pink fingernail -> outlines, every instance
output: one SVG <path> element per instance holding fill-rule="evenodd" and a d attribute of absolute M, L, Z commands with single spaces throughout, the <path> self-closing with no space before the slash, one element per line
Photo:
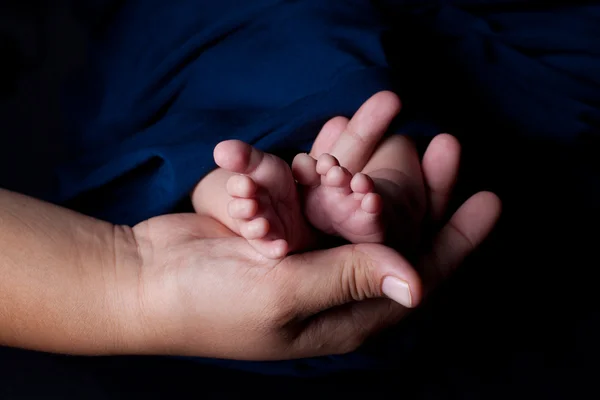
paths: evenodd
<path fill-rule="evenodd" d="M 382 291 L 386 296 L 400 304 L 406 307 L 412 307 L 412 297 L 409 286 L 407 282 L 400 279 L 394 277 L 388 276 L 383 280 L 382 287 Z"/>

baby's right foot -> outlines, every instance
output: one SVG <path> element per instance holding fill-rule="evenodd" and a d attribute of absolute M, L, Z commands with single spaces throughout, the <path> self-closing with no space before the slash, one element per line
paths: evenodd
<path fill-rule="evenodd" d="M 382 199 L 374 190 L 374 184 L 370 177 L 359 172 L 353 176 L 348 170 L 340 166 L 336 158 L 328 154 L 324 154 L 317 160 L 306 154 L 299 154 L 294 160 L 292 167 L 295 178 L 300 184 L 305 186 L 305 193 L 304 214 L 314 227 L 328 234 L 333 234 L 341 236 L 353 243 L 382 242 L 384 238 L 384 227 L 381 219 Z"/>

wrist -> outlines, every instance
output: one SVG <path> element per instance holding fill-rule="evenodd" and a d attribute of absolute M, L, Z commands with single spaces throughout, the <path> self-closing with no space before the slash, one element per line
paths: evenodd
<path fill-rule="evenodd" d="M 177 291 L 170 286 L 173 282 L 164 275 L 164 267 L 170 265 L 170 261 L 165 262 L 163 258 L 165 253 L 156 247 L 156 219 L 140 223 L 133 228 L 125 227 L 115 227 L 115 270 L 120 278 L 109 290 L 113 305 L 111 313 L 117 327 L 119 348 L 115 350 L 120 354 L 137 355 L 164 355 L 173 353 L 171 347 L 178 330 L 174 325 L 172 311 L 175 305 L 171 295 Z"/>
<path fill-rule="evenodd" d="M 0 265 L 2 304 L 0 312 L 0 344 L 4 345 L 48 352 L 87 355 L 131 353 L 141 330 L 135 287 L 140 275 L 140 262 L 131 228 L 122 228 L 22 195 L 0 190 Z"/>
<path fill-rule="evenodd" d="M 113 226 L 112 233 L 113 237 L 111 241 L 113 248 L 104 254 L 110 255 L 110 259 L 106 260 L 104 265 L 109 265 L 107 276 L 104 277 L 106 306 L 107 318 L 113 338 L 110 353 L 128 355 L 143 354 L 147 352 L 146 347 L 147 326 L 145 319 L 142 305 L 143 301 L 141 297 L 143 290 L 141 283 L 143 279 L 144 263 L 140 246 L 133 229 L 126 226 Z"/>

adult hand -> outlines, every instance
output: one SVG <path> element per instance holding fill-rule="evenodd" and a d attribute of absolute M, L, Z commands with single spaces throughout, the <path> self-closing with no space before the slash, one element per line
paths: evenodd
<path fill-rule="evenodd" d="M 267 360 L 297 358 L 349 352 L 357 348 L 368 336 L 398 320 L 404 311 L 389 300 L 388 296 L 410 305 L 417 305 L 422 295 L 419 278 L 408 262 L 393 250 L 381 245 L 349 245 L 333 249 L 289 256 L 281 262 L 260 258 L 244 239 L 231 236 L 214 220 L 193 214 L 161 216 L 136 226 L 134 230 L 143 263 L 135 279 L 130 280 L 128 293 L 135 293 L 138 300 L 128 303 L 128 321 L 123 325 L 129 328 L 124 336 L 132 353 L 184 355 L 238 359 Z M 498 212 L 493 197 L 483 195 L 471 199 L 459 209 L 450 222 L 439 234 L 431 253 L 422 258 L 427 269 L 444 274 L 456 266 L 476 246 L 480 243 L 493 226 Z M 119 298 L 131 298 L 120 293 Z M 221 237 L 214 237 L 216 231 Z"/>
<path fill-rule="evenodd" d="M 336 157 L 340 163 L 353 173 L 362 172 L 372 176 L 382 196 L 395 199 L 394 209 L 405 211 L 392 216 L 394 224 L 408 226 L 402 230 L 404 236 L 393 238 L 414 246 L 425 241 L 433 241 L 433 245 L 427 254 L 419 254 L 415 266 L 425 281 L 425 290 L 429 291 L 448 276 L 461 262 L 463 258 L 475 249 L 495 224 L 501 210 L 501 202 L 495 194 L 487 192 L 477 193 L 467 200 L 439 232 L 433 237 L 422 237 L 424 221 L 438 227 L 446 215 L 448 203 L 458 176 L 461 149 L 459 143 L 453 136 L 446 134 L 437 135 L 430 143 L 421 161 L 413 142 L 407 136 L 395 135 L 382 139 L 401 108 L 400 99 L 392 92 L 382 91 L 369 98 L 350 120 L 344 117 L 335 117 L 325 124 L 316 139 L 309 155 L 316 158 L 324 153 L 329 153 Z M 393 181 L 400 183 L 399 196 L 396 185 L 386 185 L 390 173 Z M 385 171 L 387 176 L 373 176 L 373 172 Z M 396 248 L 406 248 L 405 243 L 392 244 Z M 387 191 L 390 187 L 397 192 Z"/>
<path fill-rule="evenodd" d="M 370 335 L 402 318 L 408 310 L 397 303 L 414 308 L 424 296 L 421 280 L 411 265 L 397 252 L 383 245 L 359 244 L 289 256 L 282 261 L 267 260 L 257 255 L 244 239 L 238 238 L 214 220 L 193 214 L 160 216 L 136 226 L 134 231 L 142 261 L 138 276 L 130 285 L 137 295 L 137 306 L 128 336 L 137 352 L 257 360 L 288 359 L 342 353 L 354 350 Z M 418 258 L 417 267 L 425 279 L 424 289 L 428 290 L 452 271 L 491 231 L 500 213 L 500 201 L 492 193 L 478 193 L 465 202 L 435 236 L 429 251 Z M 458 143 L 449 135 L 435 138 L 423 159 L 423 179 L 419 181 L 421 166 L 415 152 L 409 151 L 404 159 L 411 168 L 401 168 L 407 175 L 407 184 L 423 188 L 423 196 L 430 205 L 430 214 L 438 218 L 443 215 L 456 175 L 459 153 Z M 354 118 L 332 134 L 321 135 L 315 145 L 316 153 L 329 150 L 354 172 L 366 168 L 358 159 L 369 159 L 369 152 L 377 151 L 383 128 L 368 128 L 382 119 L 367 108 L 379 103 L 383 108 L 392 96 L 384 92 L 368 102 Z M 339 117 L 327 126 L 341 125 Z"/>

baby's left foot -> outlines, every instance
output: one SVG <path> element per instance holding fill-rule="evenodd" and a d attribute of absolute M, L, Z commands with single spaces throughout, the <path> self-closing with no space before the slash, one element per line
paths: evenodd
<path fill-rule="evenodd" d="M 235 222 L 239 234 L 246 239 L 253 248 L 267 258 L 277 259 L 285 256 L 288 252 L 300 250 L 304 244 L 311 241 L 312 231 L 302 214 L 300 202 L 297 194 L 296 185 L 289 166 L 281 158 L 263 152 L 241 141 L 232 140 L 219 143 L 214 150 L 215 162 L 222 168 L 233 173 L 226 184 L 226 189 L 231 198 L 228 208 L 229 215 Z"/>
<path fill-rule="evenodd" d="M 382 205 L 382 198 L 374 191 L 374 184 L 370 177 L 359 172 L 353 176 L 348 170 L 340 166 L 336 158 L 328 154 L 324 154 L 316 160 L 306 154 L 299 154 L 294 160 L 292 167 L 295 178 L 304 188 L 305 195 L 304 212 L 310 223 L 316 228 L 328 234 L 335 234 L 343 237 L 353 243 L 378 242 L 384 242 L 384 225 L 381 219 Z"/>

